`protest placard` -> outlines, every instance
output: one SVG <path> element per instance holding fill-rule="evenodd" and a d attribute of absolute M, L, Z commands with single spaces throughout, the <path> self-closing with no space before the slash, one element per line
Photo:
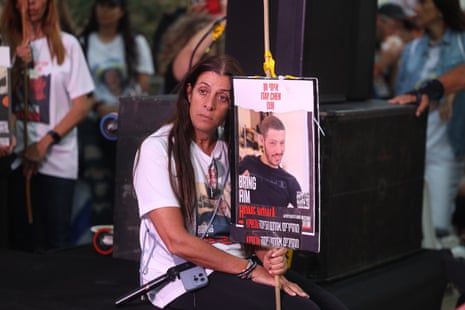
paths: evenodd
<path fill-rule="evenodd" d="M 233 209 L 231 234 L 232 238 L 238 241 L 259 246 L 296 249 L 319 252 L 320 226 L 319 151 L 318 107 L 318 84 L 316 78 L 302 78 L 298 79 L 235 77 L 233 81 L 234 101 L 234 112 L 232 116 L 234 141 L 231 147 L 231 185 L 234 190 L 231 198 Z"/>

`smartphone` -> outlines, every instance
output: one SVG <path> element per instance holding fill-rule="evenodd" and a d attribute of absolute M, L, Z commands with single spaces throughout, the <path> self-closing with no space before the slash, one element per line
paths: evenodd
<path fill-rule="evenodd" d="M 208 284 L 208 277 L 206 273 L 205 268 L 199 266 L 195 266 L 191 268 L 180 272 L 179 275 L 182 282 L 186 290 L 187 291 L 191 291 L 204 287 Z"/>

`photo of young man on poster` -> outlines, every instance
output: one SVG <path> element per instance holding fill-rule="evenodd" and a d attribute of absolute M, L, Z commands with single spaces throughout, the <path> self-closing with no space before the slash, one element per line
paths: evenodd
<path fill-rule="evenodd" d="M 258 155 L 247 155 L 239 162 L 238 173 L 245 182 L 253 184 L 254 189 L 250 195 L 250 201 L 259 205 L 271 205 L 279 207 L 297 207 L 297 195 L 301 190 L 301 186 L 295 177 L 280 166 L 284 155 L 286 142 L 286 133 L 284 124 L 279 118 L 273 115 L 267 115 L 261 122 L 259 128 L 259 145 L 262 153 Z"/>

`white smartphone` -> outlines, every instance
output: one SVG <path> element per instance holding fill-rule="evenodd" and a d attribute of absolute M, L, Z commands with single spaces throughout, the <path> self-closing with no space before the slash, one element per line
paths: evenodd
<path fill-rule="evenodd" d="M 204 287 L 208 284 L 208 277 L 206 273 L 205 268 L 198 266 L 196 266 L 189 269 L 180 272 L 179 275 L 182 282 L 186 290 L 189 291 L 195 290 Z"/>

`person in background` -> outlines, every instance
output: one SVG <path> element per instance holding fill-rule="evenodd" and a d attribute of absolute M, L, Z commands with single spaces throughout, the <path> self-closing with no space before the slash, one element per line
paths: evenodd
<path fill-rule="evenodd" d="M 226 1 L 221 1 L 221 11 L 214 14 L 208 10 L 207 2 L 194 3 L 187 11 L 176 18 L 160 37 L 160 47 L 158 52 L 156 61 L 160 76 L 164 77 L 160 93 L 164 94 L 175 93 L 180 82 L 191 66 L 207 55 L 223 54 L 223 48 L 220 38 L 225 26 L 226 6 Z"/>
<path fill-rule="evenodd" d="M 99 126 L 101 118 L 110 113 L 118 113 L 119 101 L 120 96 L 142 95 L 149 92 L 151 77 L 154 73 L 151 51 L 147 41 L 143 35 L 135 33 L 131 27 L 130 16 L 126 0 L 95 0 L 92 6 L 89 19 L 79 37 L 96 87 L 95 92 L 96 104 L 93 111 L 79 127 L 80 137 L 80 142 L 82 146 L 81 158 L 82 168 L 80 172 L 81 180 L 85 182 L 86 187 L 90 193 L 91 215 L 91 225 L 113 224 L 114 189 L 116 162 L 116 142 L 105 139 L 101 132 Z"/>
<path fill-rule="evenodd" d="M 109 113 L 118 111 L 118 98 L 123 95 L 136 95 L 145 93 L 149 91 L 151 77 L 154 73 L 151 51 L 147 41 L 143 35 L 134 33 L 131 28 L 129 11 L 125 0 L 95 0 L 94 4 L 91 9 L 90 17 L 80 36 L 83 47 L 96 87 L 96 113 L 101 117 Z M 121 79 L 119 88 L 109 87 L 104 75 L 108 70 L 116 70 Z"/>
<path fill-rule="evenodd" d="M 75 184 L 78 173 L 78 159 L 77 124 L 84 119 L 91 109 L 94 101 L 88 96 L 94 91 L 94 85 L 78 40 L 73 36 L 60 30 L 59 20 L 55 0 L 43 0 L 27 1 L 7 0 L 4 5 L 0 23 L 0 30 L 3 41 L 9 46 L 15 56 L 12 72 L 14 137 L 8 150 L 16 155 L 12 165 L 13 170 L 9 184 L 13 190 L 9 204 L 12 217 L 12 248 L 31 251 L 45 251 L 69 247 L 71 211 Z M 0 156 L 6 154 L 0 151 Z"/>
<path fill-rule="evenodd" d="M 454 202 L 464 167 L 465 143 L 465 92 L 460 91 L 443 98 L 444 85 L 439 82 L 440 76 L 453 68 L 465 63 L 465 15 L 461 9 L 458 0 L 420 0 L 415 8 L 417 24 L 425 29 L 425 35 L 418 39 L 414 40 L 405 47 L 401 57 L 400 67 L 396 83 L 396 97 L 389 101 L 393 104 L 405 103 L 404 99 L 414 97 L 418 103 L 422 100 L 422 94 L 426 89 L 430 89 L 429 100 L 430 98 L 427 128 L 425 172 L 426 185 L 429 193 L 425 200 L 431 207 L 433 226 L 437 236 L 441 238 L 450 235 L 452 231 L 451 217 L 454 207 Z M 422 102 L 421 108 L 426 108 Z"/>
<path fill-rule="evenodd" d="M 392 97 L 394 90 L 394 85 L 397 72 L 398 64 L 404 45 L 413 39 L 413 33 L 416 26 L 404 12 L 403 8 L 399 5 L 392 3 L 386 3 L 378 7 L 376 23 L 376 38 L 375 61 L 373 71 L 373 77 L 374 97 L 386 99 Z"/>
<path fill-rule="evenodd" d="M 197 63 L 184 77 L 176 103 L 176 111 L 171 121 L 147 137 L 141 144 L 135 157 L 133 181 L 140 215 L 140 276 L 142 285 L 164 274 L 171 267 L 187 261 L 206 269 L 209 282 L 207 286 L 188 293 L 181 280 L 177 279 L 163 287 L 148 293 L 147 297 L 153 305 L 159 308 L 170 307 L 177 309 L 273 309 L 275 305 L 275 276 L 279 276 L 279 284 L 283 292 L 282 301 L 283 309 L 347 309 L 338 299 L 304 277 L 287 270 L 286 249 L 247 248 L 230 239 L 228 231 L 216 231 L 215 225 L 206 228 L 203 222 L 197 221 L 198 210 L 206 198 L 216 201 L 229 198 L 230 187 L 228 148 L 230 127 L 228 115 L 232 110 L 232 76 L 243 74 L 238 62 L 229 56 L 209 56 Z M 216 184 L 215 189 L 207 196 L 205 184 Z M 220 136 L 219 127 L 224 125 L 224 135 Z M 224 209 L 220 212 L 222 217 L 230 215 Z M 230 206 L 230 201 L 226 201 L 226 207 Z"/>
<path fill-rule="evenodd" d="M 404 94 L 392 98 L 389 102 L 397 104 L 417 104 L 416 116 L 419 116 L 427 110 L 430 101 L 436 101 L 453 94 L 465 90 L 465 63 L 455 67 L 441 75 L 436 79 L 432 80 L 428 83 L 424 84 L 421 88 L 412 90 Z M 458 244 L 452 247 L 451 251 L 454 257 L 458 257 L 465 258 L 465 180 L 463 175 L 462 177 L 457 195 L 455 199 L 455 209 L 452 218 L 452 223 L 458 236 Z"/>
<path fill-rule="evenodd" d="M 465 64 L 460 64 L 428 82 L 423 84 L 420 88 L 413 88 L 405 93 L 396 96 L 388 101 L 393 104 L 417 104 L 416 115 L 419 116 L 426 111 L 430 103 L 444 98 L 445 97 L 465 90 L 465 79 L 462 78 L 465 76 Z"/>

